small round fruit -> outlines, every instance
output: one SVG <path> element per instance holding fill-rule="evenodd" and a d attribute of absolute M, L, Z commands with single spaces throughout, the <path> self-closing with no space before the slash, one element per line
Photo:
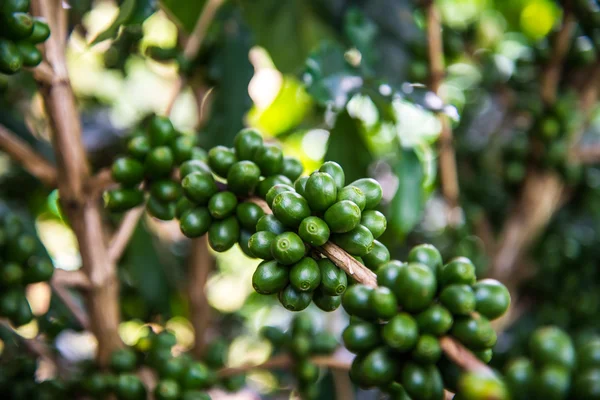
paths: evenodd
<path fill-rule="evenodd" d="M 20 71 L 22 67 L 23 60 L 18 48 L 14 42 L 8 39 L 0 38 L 0 72 L 9 75 L 14 74 Z"/>
<path fill-rule="evenodd" d="M 324 294 L 322 290 L 316 290 L 313 294 L 313 301 L 316 306 L 322 310 L 326 312 L 331 312 L 337 309 L 341 304 L 341 296 L 332 296 Z"/>
<path fill-rule="evenodd" d="M 455 337 L 471 350 L 480 351 L 494 346 L 497 339 L 496 333 L 489 322 L 485 317 L 463 317 L 455 320 L 454 324 L 451 330 L 451 334 Z"/>
<path fill-rule="evenodd" d="M 279 174 L 282 168 L 283 162 L 283 154 L 282 150 L 278 146 L 271 144 L 265 144 L 256 150 L 254 157 L 254 161 L 259 167 L 261 171 L 263 176 L 269 176 Z"/>
<path fill-rule="evenodd" d="M 27 267 L 24 272 L 24 275 L 23 279 L 26 284 L 49 281 L 53 275 L 54 271 L 54 267 L 52 263 L 49 259 L 45 258 L 35 257 L 31 257 L 27 262 Z"/>
<path fill-rule="evenodd" d="M 294 186 L 295 189 L 297 193 L 303 196 L 305 196 L 305 192 L 306 184 L 309 178 L 308 176 L 301 176 L 295 181 Z"/>
<path fill-rule="evenodd" d="M 194 146 L 196 142 L 195 137 L 187 135 L 183 135 L 178 137 L 170 143 L 170 146 L 174 156 L 175 163 L 178 164 L 182 164 L 182 163 L 192 159 Z"/>
<path fill-rule="evenodd" d="M 460 285 L 455 284 L 444 287 L 439 296 L 441 304 L 454 315 L 458 315 L 465 316 L 470 314 L 475 311 L 476 301 L 475 295 L 471 287 L 467 285 Z"/>
<path fill-rule="evenodd" d="M 337 189 L 340 190 L 344 187 L 345 183 L 345 174 L 343 168 L 337 163 L 333 161 L 328 161 L 323 163 L 319 169 L 320 172 L 328 173 L 334 180 L 336 185 Z"/>
<path fill-rule="evenodd" d="M 397 260 L 393 260 L 379 266 L 376 271 L 377 281 L 378 285 L 387 287 L 393 289 L 396 285 L 397 280 L 400 273 L 401 269 L 407 265 Z"/>
<path fill-rule="evenodd" d="M 289 269 L 273 260 L 269 261 L 264 261 L 259 264 L 252 277 L 252 284 L 255 291 L 261 294 L 270 294 L 277 293 L 282 290 L 288 285 L 289 279 Z"/>
<path fill-rule="evenodd" d="M 508 309 L 510 305 L 510 294 L 507 288 L 501 283 L 493 279 L 485 279 L 477 282 L 473 287 L 475 293 L 476 303 L 476 310 L 482 315 L 486 316 L 488 319 L 493 320 L 503 315 Z"/>
<path fill-rule="evenodd" d="M 566 399 L 568 394 L 571 383 L 571 378 L 569 369 L 559 365 L 544 365 L 535 375 L 533 384 L 534 398 L 538 399 L 553 400 L 562 400 Z"/>
<path fill-rule="evenodd" d="M 381 344 L 381 339 L 379 327 L 376 324 L 364 321 L 359 322 L 351 322 L 345 329 L 342 334 L 342 338 L 345 346 L 348 350 L 354 353 L 363 353 Z"/>
<path fill-rule="evenodd" d="M 216 146 L 211 149 L 208 154 L 208 163 L 212 170 L 218 175 L 224 178 L 226 178 L 231 167 L 237 162 L 237 158 L 234 152 L 230 149 L 226 147 L 222 146 Z"/>
<path fill-rule="evenodd" d="M 256 228 L 256 232 L 264 231 L 268 231 L 278 235 L 285 232 L 286 230 L 285 226 L 272 214 L 266 214 L 257 221 Z"/>
<path fill-rule="evenodd" d="M 385 216 L 381 212 L 374 210 L 366 210 L 362 213 L 361 220 L 361 225 L 365 226 L 372 234 L 375 239 L 379 238 L 385 231 L 387 227 L 387 220 Z"/>
<path fill-rule="evenodd" d="M 357 205 L 362 212 L 364 210 L 366 203 L 366 198 L 363 192 L 358 188 L 354 186 L 347 186 L 341 189 L 338 189 L 337 194 L 337 201 L 339 202 L 345 200 L 351 201 Z"/>
<path fill-rule="evenodd" d="M 359 207 L 354 203 L 348 200 L 344 200 L 334 204 L 325 211 L 324 218 L 325 221 L 328 225 L 331 231 L 335 233 L 343 233 L 348 232 L 355 228 L 360 223 L 361 217 L 361 212 Z"/>
<path fill-rule="evenodd" d="M 408 258 L 408 262 L 417 262 L 427 266 L 438 276 L 443 266 L 442 257 L 439 251 L 433 245 L 427 244 L 424 244 L 413 247 L 409 253 Z"/>
<path fill-rule="evenodd" d="M 401 376 L 400 380 L 402 385 L 410 397 L 414 399 L 435 400 L 444 398 L 444 384 L 439 369 L 434 365 L 421 365 L 412 362 L 408 362 L 404 366 L 401 372 Z"/>
<path fill-rule="evenodd" d="M 205 174 L 201 172 L 192 172 L 183 179 L 181 183 L 182 190 L 187 198 L 196 203 L 203 205 L 207 204 L 210 199 L 218 190 L 214 178 L 210 175 Z"/>
<path fill-rule="evenodd" d="M 179 385 L 175 380 L 168 379 L 162 380 L 156 385 L 154 392 L 154 396 L 156 400 L 174 400 L 179 399 L 180 394 L 180 390 Z"/>
<path fill-rule="evenodd" d="M 584 344 L 577 346 L 577 365 L 579 369 L 588 369 L 593 367 L 596 368 L 600 367 L 600 338 L 596 337 L 587 340 Z"/>
<path fill-rule="evenodd" d="M 442 306 L 437 304 L 433 304 L 425 310 L 415 316 L 420 333 L 430 334 L 436 336 L 440 336 L 449 331 L 452 326 L 454 321 L 451 313 L 447 309 Z"/>
<path fill-rule="evenodd" d="M 387 345 L 398 352 L 406 352 L 411 350 L 417 343 L 419 336 L 417 324 L 414 318 L 410 314 L 402 312 L 394 316 L 382 329 L 382 338 Z"/>
<path fill-rule="evenodd" d="M 1 286 L 8 287 L 12 287 L 17 286 L 21 284 L 23 280 L 24 273 L 23 269 L 20 264 L 13 262 L 9 262 L 0 267 L 0 282 Z"/>
<path fill-rule="evenodd" d="M 371 178 L 362 178 L 351 183 L 351 187 L 352 186 L 358 187 L 364 194 L 366 199 L 365 210 L 373 209 L 378 206 L 383 196 L 383 192 L 381 187 L 379 183 L 375 180 Z"/>
<path fill-rule="evenodd" d="M 320 217 L 311 216 L 310 217 L 304 218 L 300 224 L 298 231 L 299 236 L 306 242 L 313 246 L 322 246 L 328 241 L 330 236 L 330 232 L 329 227 L 326 222 L 319 218 Z"/>
<path fill-rule="evenodd" d="M 33 31 L 33 27 L 34 23 L 31 15 L 25 12 L 13 12 L 11 13 L 6 13 L 0 14 L 0 17 L 3 23 L 2 30 L 5 36 L 6 37 L 13 40 L 18 40 L 25 39 L 31 35 Z"/>
<path fill-rule="evenodd" d="M 303 195 L 306 199 L 310 207 L 310 209 L 316 212 L 324 212 L 336 202 L 337 198 L 337 188 L 334 179 L 329 174 L 322 172 L 313 172 L 306 182 Z"/>
<path fill-rule="evenodd" d="M 367 254 L 362 257 L 364 265 L 373 271 L 377 271 L 380 266 L 385 264 L 390 261 L 390 253 L 387 247 L 382 243 L 377 240 L 374 240 L 372 250 Z"/>
<path fill-rule="evenodd" d="M 303 258 L 306 251 L 305 245 L 300 237 L 296 234 L 292 232 L 284 232 L 276 237 L 271 246 L 271 251 L 273 258 L 283 265 L 291 265 L 299 261 Z"/>
<path fill-rule="evenodd" d="M 469 259 L 464 257 L 457 257 L 443 267 L 440 273 L 440 285 L 445 286 L 453 284 L 461 284 L 472 285 L 476 282 L 475 267 Z"/>
<path fill-rule="evenodd" d="M 148 155 L 152 148 L 150 144 L 149 140 L 146 136 L 143 135 L 139 136 L 135 136 L 130 139 L 127 146 L 127 151 L 130 156 L 142 162 L 144 161 L 147 155 Z"/>
<path fill-rule="evenodd" d="M 238 204 L 237 198 L 232 192 L 226 191 L 216 193 L 210 199 L 208 205 L 208 209 L 212 217 L 216 219 L 223 219 L 233 214 Z"/>
<path fill-rule="evenodd" d="M 152 196 L 151 195 L 146 204 L 146 211 L 152 216 L 160 220 L 167 221 L 171 220 L 175 218 L 176 208 L 176 204 L 173 202 L 163 202 Z"/>
<path fill-rule="evenodd" d="M 251 238 L 252 234 L 252 233 L 244 229 L 240 229 L 240 235 L 238 240 L 238 244 L 245 255 L 251 258 L 257 258 L 251 251 L 249 248 L 249 239 Z"/>
<path fill-rule="evenodd" d="M 398 304 L 395 296 L 387 287 L 377 287 L 371 293 L 369 299 L 369 305 L 377 318 L 383 320 L 388 320 L 397 314 L 398 310 Z"/>
<path fill-rule="evenodd" d="M 535 370 L 532 362 L 528 358 L 522 357 L 523 358 L 518 358 L 510 362 L 507 367 L 504 374 L 506 384 L 516 400 L 526 400 L 530 398 L 535 374 Z"/>
<path fill-rule="evenodd" d="M 143 384 L 137 376 L 133 374 L 120 374 L 117 379 L 115 391 L 119 399 L 128 400 L 141 400 L 146 399 L 146 390 Z"/>
<path fill-rule="evenodd" d="M 303 220 L 311 215 L 311 210 L 305 198 L 294 192 L 288 191 L 279 194 L 275 197 L 272 203 L 272 210 L 275 217 L 285 225 L 293 228 L 297 228 Z"/>
<path fill-rule="evenodd" d="M 575 350 L 571 339 L 569 335 L 557 327 L 550 326 L 537 329 L 530 338 L 529 345 L 530 354 L 535 363 L 541 365 L 551 364 L 563 366 L 570 369 L 575 365 Z"/>
<path fill-rule="evenodd" d="M 144 192 L 137 189 L 114 189 L 105 193 L 104 198 L 106 208 L 111 211 L 116 212 L 120 212 L 128 210 L 141 205 L 144 201 Z"/>
<path fill-rule="evenodd" d="M 48 24 L 37 18 L 34 18 L 33 29 L 32 34 L 26 39 L 30 42 L 34 44 L 38 44 L 44 42 L 50 35 L 50 30 Z"/>
<path fill-rule="evenodd" d="M 209 387 L 214 379 L 212 375 L 212 371 L 202 362 L 191 362 L 188 366 L 184 372 L 183 376 L 180 382 L 182 388 L 187 389 L 205 389 Z"/>
<path fill-rule="evenodd" d="M 264 216 L 265 214 L 261 207 L 256 204 L 249 202 L 242 202 L 237 205 L 236 210 L 236 216 L 241 226 L 251 232 L 256 232 L 256 226 L 260 218 Z"/>
<path fill-rule="evenodd" d="M 231 216 L 223 220 L 213 221 L 208 232 L 208 238 L 211 248 L 218 252 L 223 252 L 230 249 L 233 245 L 237 243 L 239 238 L 240 232 L 239 224 L 235 216 Z"/>
<path fill-rule="evenodd" d="M 277 195 L 281 193 L 290 191 L 291 192 L 295 192 L 295 189 L 289 185 L 285 184 L 276 184 L 269 189 L 265 197 L 265 199 L 268 205 L 272 208 L 273 201 Z"/>
<path fill-rule="evenodd" d="M 267 195 L 270 189 L 277 185 L 285 185 L 292 186 L 292 182 L 288 178 L 283 175 L 274 175 L 265 178 L 259 182 L 256 188 L 255 193 L 260 197 L 266 200 Z"/>
<path fill-rule="evenodd" d="M 174 158 L 171 149 L 165 146 L 160 146 L 152 149 L 146 157 L 144 166 L 146 175 L 151 178 L 159 178 L 166 177 L 170 174 L 174 164 Z"/>
<path fill-rule="evenodd" d="M 129 372 L 133 371 L 135 369 L 137 362 L 137 357 L 135 353 L 132 349 L 128 348 L 121 348 L 123 349 L 115 350 L 111 355 L 110 362 L 110 366 L 112 370 L 118 373 Z"/>
<path fill-rule="evenodd" d="M 247 195 L 253 192 L 260 179 L 260 170 L 257 165 L 250 161 L 239 161 L 232 165 L 229 169 L 227 176 L 228 189 L 234 193 L 240 195 Z"/>
<path fill-rule="evenodd" d="M 326 294 L 332 296 L 340 296 L 345 292 L 348 284 L 347 281 L 347 277 L 346 273 L 327 258 L 324 258 L 317 261 L 321 274 L 321 282 L 320 289 Z"/>
<path fill-rule="evenodd" d="M 206 207 L 197 207 L 184 212 L 180 218 L 180 230 L 186 237 L 193 238 L 200 237 L 207 233 L 212 223 L 212 219 L 208 210 Z"/>
<path fill-rule="evenodd" d="M 373 313 L 369 305 L 369 299 L 371 294 L 374 289 L 370 287 L 360 284 L 356 284 L 348 288 L 343 295 L 342 300 L 342 305 L 348 314 L 362 318 L 369 319 L 374 317 Z"/>
<path fill-rule="evenodd" d="M 309 306 L 311 302 L 312 298 L 312 292 L 305 292 L 299 291 L 290 285 L 288 285 L 285 289 L 279 292 L 279 300 L 282 305 L 287 309 L 291 311 L 299 311 L 303 310 Z"/>
<path fill-rule="evenodd" d="M 169 118 L 160 116 L 154 116 L 150 121 L 148 129 L 149 136 L 150 142 L 153 147 L 164 146 L 168 144 L 175 139 L 177 133 L 176 132 Z"/>
<path fill-rule="evenodd" d="M 491 399 L 507 399 L 512 398 L 504 384 L 500 379 L 493 375 L 481 374 L 474 372 L 470 372 L 462 375 L 459 382 L 459 392 L 462 398 L 466 400 Z M 540 399 L 549 399 L 546 397 L 540 397 Z"/>
<path fill-rule="evenodd" d="M 291 157 L 284 157 L 280 173 L 290 179 L 292 182 L 298 179 L 302 174 L 304 169 L 302 163 L 297 158 Z"/>
<path fill-rule="evenodd" d="M 164 203 L 171 202 L 176 202 L 180 197 L 180 185 L 173 181 L 166 179 L 162 179 L 164 180 L 159 180 L 152 183 L 150 189 L 151 196 Z"/>
<path fill-rule="evenodd" d="M 255 257 L 260 258 L 264 260 L 269 260 L 273 259 L 271 251 L 271 246 L 277 236 L 273 233 L 268 231 L 261 231 L 253 234 L 250 238 L 248 242 L 248 246 L 250 251 Z"/>
<path fill-rule="evenodd" d="M 205 162 L 201 160 L 197 160 L 193 159 L 194 160 L 189 160 L 182 163 L 179 169 L 180 175 L 182 180 L 187 176 L 192 173 L 196 172 L 201 173 L 212 176 L 212 172 L 209 166 Z"/>
<path fill-rule="evenodd" d="M 195 204 L 185 197 L 181 197 L 176 203 L 176 217 L 177 219 L 181 219 L 182 215 L 187 211 L 192 210 L 195 206 Z"/>
<path fill-rule="evenodd" d="M 369 352 L 362 361 L 358 372 L 362 377 L 362 381 L 369 386 L 383 386 L 391 383 L 397 374 L 397 368 L 396 359 L 393 353 L 389 351 L 390 350 L 383 346 L 374 349 Z"/>
<path fill-rule="evenodd" d="M 247 128 L 242 130 L 235 136 L 234 141 L 234 146 L 236 154 L 239 160 L 252 160 L 256 154 L 257 150 L 263 146 L 263 140 L 262 136 L 258 130 L 250 128 Z"/>
<path fill-rule="evenodd" d="M 20 42 L 17 46 L 22 59 L 22 65 L 25 67 L 34 67 L 38 65 L 42 62 L 43 56 L 42 58 L 42 53 L 38 50 L 34 44 L 27 42 Z"/>
<path fill-rule="evenodd" d="M 596 368 L 584 370 L 576 374 L 573 379 L 572 390 L 575 398 L 583 400 L 594 400 L 600 398 L 600 369 Z"/>
<path fill-rule="evenodd" d="M 431 335 L 424 335 L 420 335 L 420 336 L 414 348 L 411 353 L 411 357 L 416 361 L 421 364 L 435 364 L 440 358 L 442 354 L 441 347 L 437 338 Z"/>
<path fill-rule="evenodd" d="M 305 257 L 292 266 L 289 272 L 289 276 L 290 284 L 296 289 L 300 291 L 314 291 L 319 285 L 321 281 L 321 276 L 319 267 L 316 261 L 310 257 Z"/>
<path fill-rule="evenodd" d="M 357 256 L 363 256 L 371 251 L 373 244 L 373 236 L 369 230 L 361 225 L 359 225 L 351 231 L 344 233 L 332 235 L 332 241 L 352 255 Z"/>
<path fill-rule="evenodd" d="M 422 311 L 430 305 L 437 291 L 437 284 L 435 276 L 431 270 L 423 264 L 417 263 L 408 263 L 405 268 L 401 268 L 395 285 L 392 289 L 398 300 L 399 305 L 406 310 L 412 312 Z"/>

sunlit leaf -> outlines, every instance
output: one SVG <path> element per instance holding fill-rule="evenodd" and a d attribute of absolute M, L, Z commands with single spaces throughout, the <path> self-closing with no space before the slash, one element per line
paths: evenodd
<path fill-rule="evenodd" d="M 119 12 L 116 18 L 110 26 L 105 30 L 99 34 L 92 40 L 91 45 L 96 44 L 108 39 L 114 38 L 118 33 L 120 26 L 126 23 L 130 19 L 134 12 L 136 8 L 136 4 L 138 0 L 125 0 L 119 9 Z"/>

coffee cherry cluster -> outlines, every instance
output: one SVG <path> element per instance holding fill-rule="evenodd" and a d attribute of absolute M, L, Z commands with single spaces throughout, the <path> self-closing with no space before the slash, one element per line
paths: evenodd
<path fill-rule="evenodd" d="M 134 132 L 127 145 L 127 155 L 116 160 L 112 166 L 112 176 L 115 181 L 120 184 L 119 188 L 108 191 L 105 196 L 106 207 L 110 210 L 118 212 L 125 211 L 140 205 L 145 201 L 144 188 L 151 192 L 146 203 L 146 209 L 150 215 L 162 220 L 172 220 L 175 216 L 176 202 L 181 196 L 181 189 L 179 184 L 173 177 L 174 170 L 187 160 L 206 158 L 206 153 L 199 147 L 195 146 L 195 140 L 193 136 L 183 135 L 176 131 L 168 118 L 154 116 L 139 129 Z"/>
<path fill-rule="evenodd" d="M 416 400 L 443 399 L 444 385 L 450 381 L 446 374 L 439 337 L 449 335 L 459 341 L 485 363 L 490 361 L 497 336 L 489 322 L 505 313 L 509 306 L 510 298 L 508 291 L 501 283 L 489 279 L 476 281 L 475 266 L 465 257 L 455 258 L 443 266 L 441 254 L 432 245 L 420 245 L 410 251 L 407 263 L 391 261 L 379 267 L 376 272 L 379 287 L 374 288 L 359 284 L 351 286 L 342 297 L 342 305 L 351 316 L 350 324 L 343 333 L 344 343 L 347 349 L 357 354 L 350 371 L 351 379 L 361 387 L 378 387 L 397 396 L 403 393 Z"/>
<path fill-rule="evenodd" d="M 215 372 L 203 362 L 195 361 L 187 354 L 172 356 L 172 348 L 176 343 L 176 337 L 169 331 L 161 331 L 160 333 L 142 337 L 134 347 L 127 347 L 113 352 L 110 361 L 110 371 L 101 371 L 89 372 L 81 381 L 71 385 L 73 394 L 83 394 L 96 398 L 105 398 L 113 394 L 117 399 L 130 400 L 142 400 L 148 398 L 147 388 L 135 373 L 137 369 L 143 365 L 153 370 L 159 378 L 153 394 L 156 400 L 210 400 L 210 396 L 204 391 L 215 385 L 217 380 Z"/>
<path fill-rule="evenodd" d="M 319 377 L 319 368 L 310 358 L 317 355 L 331 355 L 335 351 L 339 344 L 335 337 L 330 333 L 326 331 L 316 331 L 311 317 L 307 314 L 302 313 L 296 315 L 292 321 L 289 331 L 285 332 L 276 327 L 266 326 L 262 329 L 261 334 L 264 338 L 270 341 L 276 351 L 281 351 L 289 353 L 294 361 L 293 371 L 298 383 L 298 389 L 301 399 L 308 400 L 318 398 L 318 387 L 316 383 Z"/>
<path fill-rule="evenodd" d="M 36 47 L 36 45 L 43 42 L 49 37 L 50 33 L 48 25 L 40 19 L 32 17 L 29 13 L 30 0 L 5 0 L 0 3 L 0 74 L 10 75 L 18 72 L 24 67 L 36 67 L 42 60 L 42 54 Z"/>
<path fill-rule="evenodd" d="M 2 261 L 0 265 L 0 316 L 8 318 L 14 324 L 18 326 L 28 323 L 34 318 L 28 301 L 25 296 L 25 289 L 26 285 L 50 280 L 54 271 L 53 265 L 48 258 L 40 255 L 40 246 L 36 237 L 24 232 L 22 221 L 12 213 L 4 218 L 0 227 L 0 257 Z"/>
<path fill-rule="evenodd" d="M 559 328 L 552 326 L 536 329 L 529 340 L 529 357 L 520 357 L 510 362 L 505 369 L 505 381 L 513 400 L 517 400 L 535 398 L 557 400 L 569 399 L 588 400 L 600 398 L 600 338 L 596 336 L 584 338 L 575 346 L 570 336 Z"/>

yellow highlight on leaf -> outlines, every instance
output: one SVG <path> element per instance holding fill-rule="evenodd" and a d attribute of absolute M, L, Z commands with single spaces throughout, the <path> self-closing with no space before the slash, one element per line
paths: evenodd
<path fill-rule="evenodd" d="M 521 28 L 526 35 L 533 39 L 539 39 L 545 37 L 550 31 L 556 22 L 558 15 L 558 11 L 554 3 L 546 0 L 535 0 L 524 7 L 521 13 L 520 20 Z"/>

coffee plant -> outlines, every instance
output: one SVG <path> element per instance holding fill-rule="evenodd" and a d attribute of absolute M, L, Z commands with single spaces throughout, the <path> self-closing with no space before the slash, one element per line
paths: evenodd
<path fill-rule="evenodd" d="M 124 399 L 194 399 L 251 398 L 444 400 L 600 400 L 599 253 L 598 92 L 600 88 L 600 5 L 593 1 L 522 0 L 501 2 L 384 0 L 377 2 L 315 0 L 280 2 L 133 0 L 0 0 L 0 317 L 0 394 L 15 399 L 111 398 Z"/>

